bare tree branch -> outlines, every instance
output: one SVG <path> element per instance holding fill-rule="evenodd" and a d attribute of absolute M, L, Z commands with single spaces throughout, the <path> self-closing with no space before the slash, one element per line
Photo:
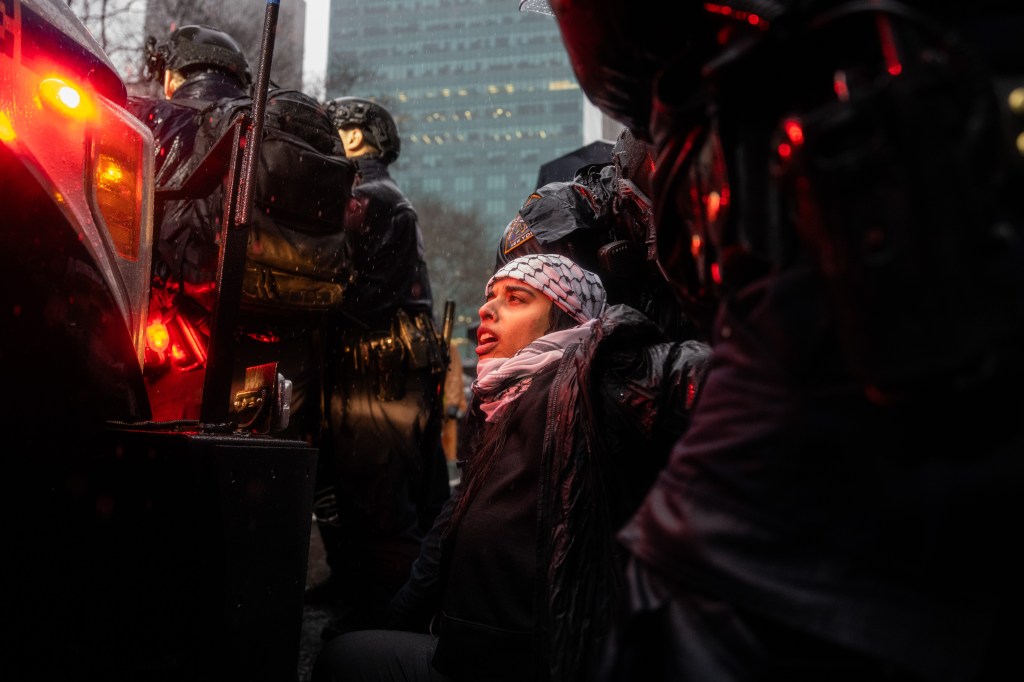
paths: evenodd
<path fill-rule="evenodd" d="M 429 274 L 433 291 L 436 312 L 441 312 L 445 300 L 455 300 L 458 325 L 462 331 L 476 322 L 478 308 L 483 302 L 483 288 L 489 278 L 493 274 L 497 244 L 488 239 L 483 220 L 479 214 L 457 210 L 438 196 L 420 196 L 412 198 L 422 230 Z"/>

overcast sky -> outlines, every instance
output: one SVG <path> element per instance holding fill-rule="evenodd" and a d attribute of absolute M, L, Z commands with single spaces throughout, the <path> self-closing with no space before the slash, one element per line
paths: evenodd
<path fill-rule="evenodd" d="M 303 82 L 313 82 L 314 76 L 323 76 L 326 66 L 328 31 L 328 21 L 330 0 L 306 0 L 306 14 L 303 77 Z"/>

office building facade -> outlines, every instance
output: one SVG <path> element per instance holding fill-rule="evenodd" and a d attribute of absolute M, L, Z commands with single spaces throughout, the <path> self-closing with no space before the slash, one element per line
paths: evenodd
<path fill-rule="evenodd" d="M 519 12 L 515 0 L 331 0 L 327 73 L 327 98 L 350 95 L 372 98 L 383 103 L 396 115 L 402 138 L 402 156 L 392 167 L 392 174 L 411 197 L 433 196 L 458 210 L 479 214 L 495 240 L 535 185 L 540 165 L 584 145 L 584 97 L 573 75 L 554 20 L 549 16 Z M 358 80 L 347 93 L 331 89 L 331 72 L 355 68 L 374 75 Z"/>

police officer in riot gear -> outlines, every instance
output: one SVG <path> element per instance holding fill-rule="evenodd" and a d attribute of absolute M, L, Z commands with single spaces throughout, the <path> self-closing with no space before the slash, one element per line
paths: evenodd
<path fill-rule="evenodd" d="M 440 386 L 446 370 L 446 348 L 434 322 L 432 297 L 417 214 L 388 173 L 388 166 L 399 157 L 401 143 L 394 117 L 382 105 L 366 99 L 345 96 L 329 103 L 327 107 L 347 155 L 359 168 L 347 222 L 357 280 L 348 288 L 337 324 L 335 384 L 331 400 L 331 457 L 321 457 L 314 510 L 331 574 L 327 582 L 309 589 L 306 602 L 327 602 L 336 606 L 338 614 L 323 636 L 380 625 L 385 607 L 406 579 L 420 543 L 448 495 L 447 468 L 440 442 L 441 417 Z"/>
<path fill-rule="evenodd" d="M 282 377 L 292 382 L 289 425 L 279 433 L 317 443 L 324 428 L 322 382 L 326 310 L 335 305 L 351 276 L 344 233 L 344 198 L 334 212 L 327 210 L 315 184 L 291 169 L 294 165 L 314 167 L 321 176 L 352 180 L 355 167 L 337 155 L 341 148 L 331 122 L 316 100 L 299 92 L 274 88 L 269 94 L 259 171 L 253 193 L 257 205 L 250 228 L 242 302 L 233 356 L 235 362 L 233 396 L 244 387 L 246 368 L 276 361 Z M 251 78 L 245 54 L 229 34 L 210 26 L 190 25 L 177 28 L 162 43 L 151 37 L 147 42 L 146 75 L 164 86 L 165 99 L 131 98 L 129 105 L 136 116 L 152 129 L 156 142 L 157 190 L 179 190 L 231 127 L 239 113 L 251 109 Z M 155 419 L 198 419 L 210 317 L 215 300 L 224 193 L 219 183 L 210 193 L 156 203 L 155 220 L 158 232 L 150 314 L 185 330 L 190 342 L 181 346 L 196 355 L 186 367 L 176 367 L 171 359 L 146 365 Z M 282 178 L 268 178 L 267 159 L 284 169 Z M 273 185 L 273 206 L 263 205 L 262 185 Z M 330 193 L 347 198 L 348 187 L 330 187 Z M 236 416 L 241 426 L 247 425 L 248 414 Z M 305 160 L 300 164 L 290 162 L 296 153 Z M 227 168 L 208 171 L 219 177 Z"/>
<path fill-rule="evenodd" d="M 644 504 L 618 536 L 630 555 L 625 599 L 604 680 L 998 680 L 1017 665 L 1022 561 L 1007 539 L 1017 534 L 1017 491 L 1024 485 L 1023 380 L 1024 303 L 1020 155 L 1008 133 L 1015 118 L 1004 95 L 1021 84 L 1020 5 L 994 2 L 849 2 L 842 0 L 749 0 L 678 4 L 671 22 L 657 1 L 550 0 L 580 86 L 597 106 L 657 145 L 653 191 L 658 257 L 684 306 L 711 309 L 713 361 L 689 429 Z"/>

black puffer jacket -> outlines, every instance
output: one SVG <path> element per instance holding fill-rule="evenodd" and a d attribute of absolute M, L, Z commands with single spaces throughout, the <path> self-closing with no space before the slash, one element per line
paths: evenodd
<path fill-rule="evenodd" d="M 606 635 L 621 582 L 621 555 L 613 539 L 616 530 L 634 510 L 668 458 L 669 449 L 688 424 L 690 408 L 702 382 L 709 351 L 706 345 L 695 341 L 669 343 L 662 331 L 637 310 L 621 305 L 610 307 L 600 318 L 591 337 L 567 350 L 550 385 L 545 416 L 528 416 L 529 423 L 544 424 L 541 453 L 500 452 L 498 457 L 520 457 L 538 467 L 535 565 L 532 648 L 521 655 L 535 657 L 528 667 L 537 671 L 536 680 L 562 682 L 592 679 L 597 656 Z M 472 495 L 476 453 L 469 451 L 462 481 L 426 540 L 410 580 L 392 603 L 392 627 L 424 631 L 444 600 L 444 591 L 468 589 L 451 578 L 460 571 L 446 561 L 458 539 L 458 529 L 451 527 L 451 515 L 464 494 Z M 443 631 L 437 651 L 460 653 L 472 644 L 446 640 Z M 477 410 L 469 412 L 470 427 L 483 425 Z M 497 544 L 506 540 L 498 527 L 490 535 Z M 440 667 L 451 668 L 452 661 L 435 661 Z M 502 671 L 487 670 L 484 674 L 500 676 Z"/>

